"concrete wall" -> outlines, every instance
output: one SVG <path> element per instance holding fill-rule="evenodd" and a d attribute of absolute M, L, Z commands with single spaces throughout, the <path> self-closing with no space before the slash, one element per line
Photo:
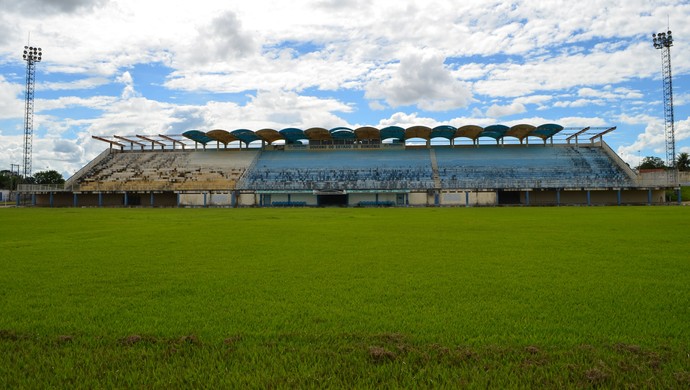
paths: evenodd
<path fill-rule="evenodd" d="M 376 201 L 375 194 L 371 193 L 353 193 L 348 195 L 348 204 L 352 206 L 357 206 L 359 202 L 364 201 Z"/>
<path fill-rule="evenodd" d="M 409 205 L 414 206 L 425 206 L 427 205 L 428 197 L 426 190 L 425 192 L 413 192 L 409 193 L 409 199 L 408 197 Z"/>
<path fill-rule="evenodd" d="M 121 207 L 125 206 L 125 197 L 124 193 L 102 193 L 99 198 L 99 193 L 76 193 L 76 207 Z M 169 192 L 164 193 L 153 193 L 153 207 L 175 207 L 177 204 L 176 194 Z M 75 194 L 66 192 L 67 193 L 53 193 L 53 198 L 52 203 L 53 207 L 75 207 Z M 152 207 L 151 202 L 151 193 L 129 193 L 128 198 L 129 206 L 140 207 Z M 51 207 L 50 194 L 36 194 L 36 205 L 43 207 Z"/>
<path fill-rule="evenodd" d="M 441 193 L 441 204 L 445 206 L 466 206 L 466 195 L 464 191 L 445 191 Z"/>
<path fill-rule="evenodd" d="M 238 200 L 239 206 L 245 207 L 249 207 L 254 206 L 259 204 L 258 199 L 258 195 L 256 194 L 239 194 L 238 196 Z"/>
<path fill-rule="evenodd" d="M 618 190 L 590 190 L 590 203 L 593 205 L 618 205 Z M 558 205 L 557 193 L 554 189 L 547 191 L 529 191 L 529 205 Z M 648 190 L 625 190 L 621 192 L 620 204 L 648 204 Z M 587 205 L 587 191 L 566 191 L 562 190 L 560 193 L 560 205 Z M 665 190 L 653 190 L 651 204 L 657 204 L 664 203 L 665 199 Z M 527 196 L 523 190 L 520 196 L 521 204 L 527 204 Z"/>
<path fill-rule="evenodd" d="M 312 206 L 316 206 L 317 204 L 317 199 L 316 195 L 311 194 L 307 193 L 300 193 L 298 194 L 291 194 L 290 199 L 291 202 L 306 202 L 307 205 Z M 287 196 L 286 199 L 284 200 L 287 200 Z"/>
<path fill-rule="evenodd" d="M 582 190 L 572 191 L 560 190 L 560 202 L 558 202 L 556 190 L 538 191 L 540 190 L 529 191 L 529 205 L 537 206 L 544 205 L 587 205 L 587 191 Z M 618 190 L 590 190 L 590 205 L 617 205 L 618 201 Z M 466 205 L 466 192 L 462 190 L 447 190 L 439 193 L 440 205 L 462 207 Z M 497 201 L 497 193 L 492 191 L 480 192 L 468 191 L 469 206 L 495 206 Z M 649 204 L 649 190 L 644 190 L 625 190 L 621 192 L 620 204 Z M 226 191 L 216 193 L 206 192 L 206 207 L 232 207 L 232 192 Z M 424 191 L 406 194 L 410 206 L 434 206 L 435 193 Z M 178 195 L 173 192 L 153 193 L 153 207 L 176 207 Z M 103 207 L 125 207 L 125 193 L 102 193 L 100 201 Z M 127 193 L 128 207 L 151 207 L 151 192 L 146 193 Z M 204 207 L 204 193 L 179 193 L 180 206 Z M 74 194 L 70 192 L 55 192 L 52 196 L 52 207 L 74 207 Z M 77 193 L 77 207 L 99 207 L 99 193 Z M 245 193 L 237 195 L 238 205 L 248 207 L 259 205 L 260 194 Z M 354 193 L 348 195 L 348 204 L 356 207 L 360 201 L 376 201 L 376 193 Z M 305 202 L 309 206 L 317 206 L 317 196 L 310 193 L 290 194 L 289 199 L 294 202 Z M 36 205 L 42 207 L 51 207 L 51 197 L 49 193 L 35 194 Z M 651 190 L 651 204 L 661 204 L 665 203 L 665 190 Z M 377 195 L 379 201 L 397 202 L 397 193 L 381 193 Z M 288 194 L 271 194 L 271 202 L 288 201 Z M 524 205 L 528 204 L 526 191 L 518 191 L 520 204 Z"/>
<path fill-rule="evenodd" d="M 669 181 L 669 175 L 666 171 L 662 170 L 650 170 L 646 171 L 644 170 L 639 173 L 637 183 L 642 186 L 664 186 L 668 185 Z M 690 186 L 690 172 L 678 172 L 678 179 L 679 183 L 683 186 Z"/>

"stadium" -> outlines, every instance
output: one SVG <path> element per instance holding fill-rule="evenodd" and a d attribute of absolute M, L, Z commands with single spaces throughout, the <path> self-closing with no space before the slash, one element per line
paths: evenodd
<path fill-rule="evenodd" d="M 374 127 L 287 129 L 187 131 L 179 135 L 92 136 L 109 147 L 66 181 L 64 187 L 25 185 L 20 190 L 37 206 L 60 207 L 102 207 L 125 206 L 161 207 L 275 207 L 332 206 L 357 207 L 412 206 L 573 205 L 657 204 L 665 202 L 666 180 L 643 180 L 603 141 L 603 136 L 616 128 L 566 128 L 556 124 L 533 125 L 522 124 L 511 127 L 498 125 L 484 127 L 469 125 L 457 128 L 449 125 L 432 128 L 420 126 L 406 128 L 391 126 L 380 129 Z"/>

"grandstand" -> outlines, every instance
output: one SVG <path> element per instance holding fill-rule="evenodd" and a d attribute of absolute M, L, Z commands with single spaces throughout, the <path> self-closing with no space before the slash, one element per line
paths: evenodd
<path fill-rule="evenodd" d="M 648 204 L 664 202 L 665 185 L 642 185 L 639 178 L 604 142 L 603 135 L 615 129 L 570 129 L 554 124 L 534 126 L 524 124 L 511 127 L 496 125 L 484 128 L 477 126 L 441 126 L 434 128 L 416 126 L 405 129 L 393 126 L 380 129 L 369 127 L 301 130 L 296 128 L 228 131 L 218 129 L 209 131 L 191 130 L 180 135 L 92 137 L 109 144 L 107 149 L 68 180 L 63 189 L 24 186 L 23 191 L 32 193 L 33 204 L 48 206 L 141 206 L 159 207 L 200 206 L 239 207 L 359 206 L 429 206 Z M 587 136 L 590 142 L 580 142 L 579 138 Z"/>

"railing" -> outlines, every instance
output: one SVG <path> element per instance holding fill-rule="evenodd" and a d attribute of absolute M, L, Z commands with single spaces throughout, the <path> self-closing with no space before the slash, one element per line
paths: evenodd
<path fill-rule="evenodd" d="M 97 156 L 97 157 L 90 162 L 79 170 L 73 175 L 65 182 L 64 187 L 65 188 L 72 190 L 75 183 L 83 174 L 87 172 L 98 164 L 106 157 L 111 153 L 111 149 L 106 149 Z"/>
<path fill-rule="evenodd" d="M 64 184 L 19 184 L 18 187 L 17 192 L 25 193 L 38 192 L 52 192 L 65 191 Z"/>

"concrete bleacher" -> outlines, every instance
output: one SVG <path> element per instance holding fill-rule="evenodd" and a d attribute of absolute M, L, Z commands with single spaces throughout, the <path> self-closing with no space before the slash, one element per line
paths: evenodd
<path fill-rule="evenodd" d="M 602 147 L 558 144 L 560 145 L 530 146 L 517 145 L 444 148 L 394 149 L 294 150 L 287 151 L 275 150 L 136 151 L 110 152 L 71 179 L 77 191 L 196 191 L 237 190 L 260 191 L 351 190 L 405 190 L 452 189 L 571 188 L 605 188 L 634 186 L 634 179 L 612 160 Z M 389 206 L 366 200 L 360 205 L 365 207 Z M 289 202 L 275 206 L 292 207 L 302 205 Z"/>
<path fill-rule="evenodd" d="M 232 151 L 214 150 L 212 151 L 177 151 L 115 152 L 111 153 L 87 171 L 82 173 L 80 177 L 73 179 L 79 191 L 174 191 L 197 190 L 230 190 L 235 188 L 236 183 L 257 156 L 258 151 Z"/>
<path fill-rule="evenodd" d="M 460 148 L 436 150 L 439 177 L 443 188 L 602 188 L 634 186 L 634 180 L 615 164 L 602 148 L 564 145 L 526 147 L 522 146 L 485 146 L 478 148 Z"/>
<path fill-rule="evenodd" d="M 287 190 L 376 189 L 380 190 L 403 189 L 422 189 L 433 188 L 434 184 L 428 149 L 417 150 L 345 150 L 323 151 L 264 151 L 259 157 L 252 169 L 246 173 L 237 188 L 255 190 Z"/>

